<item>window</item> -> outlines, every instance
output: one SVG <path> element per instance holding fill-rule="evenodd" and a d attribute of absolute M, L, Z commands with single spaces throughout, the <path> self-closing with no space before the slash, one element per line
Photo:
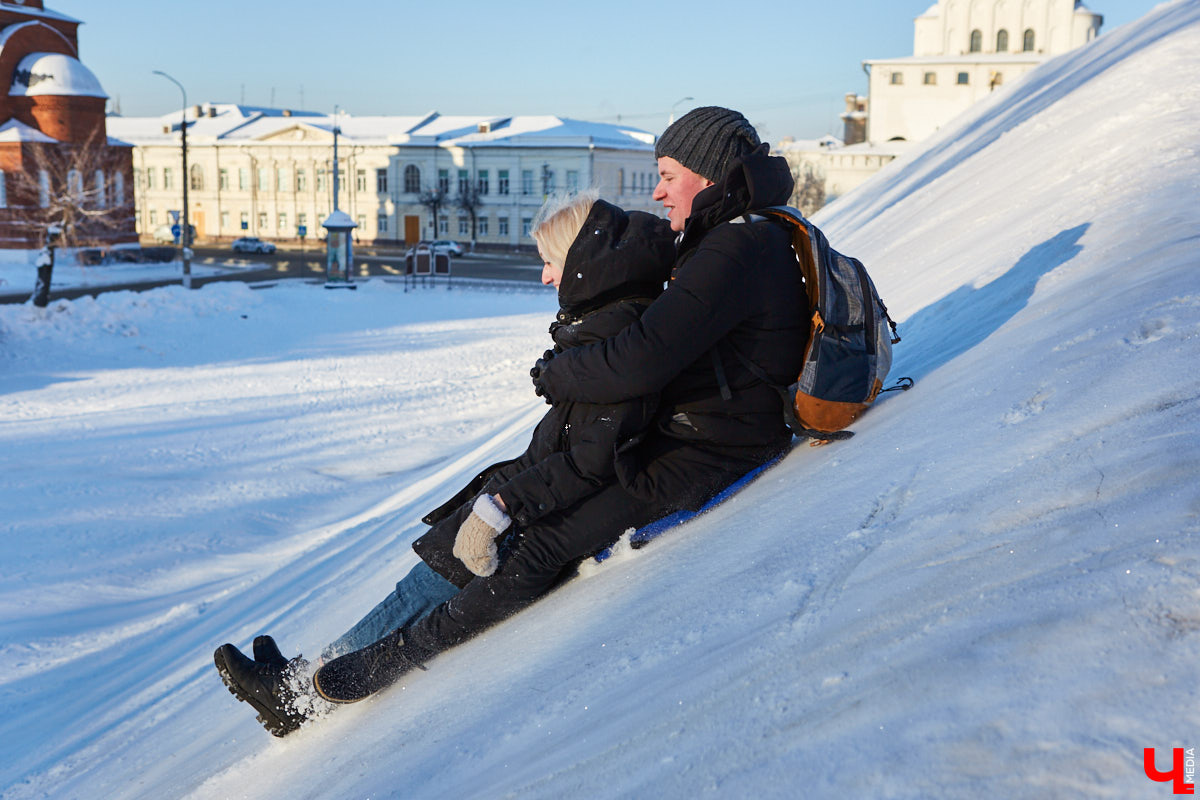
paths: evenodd
<path fill-rule="evenodd" d="M 299 228 L 307 228 L 307 214 L 302 212 L 298 214 L 297 219 L 297 224 Z"/>
<path fill-rule="evenodd" d="M 338 189 L 339 193 L 346 191 L 346 174 L 344 169 L 337 169 L 337 175 Z"/>
<path fill-rule="evenodd" d="M 477 174 L 477 190 L 480 195 L 487 195 L 489 192 L 489 170 L 479 170 Z"/>
<path fill-rule="evenodd" d="M 322 192 L 326 191 L 326 170 L 320 167 L 316 172 L 316 189 L 318 192 Z"/>
<path fill-rule="evenodd" d="M 618 171 L 617 179 L 618 187 L 618 194 L 625 194 L 625 170 L 621 167 Z"/>
<path fill-rule="evenodd" d="M 102 209 L 107 207 L 107 190 L 105 176 L 102 170 L 95 170 L 93 176 L 95 200 L 95 206 Z"/>
<path fill-rule="evenodd" d="M 448 220 L 446 216 L 440 216 L 438 223 L 438 231 L 440 235 L 448 235 Z"/>
<path fill-rule="evenodd" d="M 266 192 L 269 188 L 268 172 L 266 168 L 259 167 L 257 171 L 257 187 L 259 191 Z"/>
<path fill-rule="evenodd" d="M 507 237 L 509 234 L 509 221 L 508 217 L 498 217 L 498 235 L 502 237 Z"/>
<path fill-rule="evenodd" d="M 376 169 L 376 175 L 377 193 L 387 193 L 388 189 L 388 172 L 386 168 Z M 381 228 L 381 230 L 386 230 L 386 228 Z"/>
<path fill-rule="evenodd" d="M 70 169 L 67 174 L 67 190 L 70 195 L 78 201 L 82 200 L 84 195 L 83 178 L 81 173 L 75 169 Z"/>
<path fill-rule="evenodd" d="M 924 85 L 937 85 L 937 76 L 935 72 L 925 72 L 924 74 L 923 81 Z"/>
<path fill-rule="evenodd" d="M 449 193 L 449 171 L 446 169 L 440 169 L 438 172 L 438 190 L 443 193 Z"/>
<path fill-rule="evenodd" d="M 135 167 L 133 170 L 134 184 L 137 189 L 141 189 L 145 187 L 144 180 L 144 171 Z"/>
<path fill-rule="evenodd" d="M 976 28 L 970 35 L 970 41 L 969 52 L 974 53 L 982 52 L 982 32 Z"/>
<path fill-rule="evenodd" d="M 1035 50 L 1035 32 L 1031 29 L 1026 29 L 1023 35 L 1023 52 L 1031 52 Z"/>
<path fill-rule="evenodd" d="M 277 221 L 278 222 L 277 229 L 280 234 L 285 234 L 288 228 L 287 219 L 287 215 L 284 211 L 278 214 Z"/>
<path fill-rule="evenodd" d="M 152 167 L 148 167 L 146 170 L 146 184 L 149 189 L 156 189 L 156 170 Z"/>
<path fill-rule="evenodd" d="M 7 201 L 6 178 L 4 171 L 0 169 L 0 208 L 7 208 Z"/>
<path fill-rule="evenodd" d="M 388 219 L 387 214 L 381 213 L 377 215 L 377 230 L 382 233 L 388 232 Z M 386 191 L 386 183 L 385 187 L 382 191 Z M 386 174 L 386 170 L 382 171 Z"/>
<path fill-rule="evenodd" d="M 241 166 L 238 170 L 238 186 L 239 190 L 244 191 L 250 189 L 249 169 Z"/>
<path fill-rule="evenodd" d="M 958 72 L 957 75 L 957 85 L 969 85 L 969 74 L 966 72 Z"/>
<path fill-rule="evenodd" d="M 903 73 L 899 72 L 892 72 L 890 76 L 890 81 L 891 85 L 903 85 Z"/>
<path fill-rule="evenodd" d="M 465 216 L 458 216 L 458 235 L 464 237 L 469 235 L 470 229 L 469 218 Z"/>
<path fill-rule="evenodd" d="M 189 168 L 190 178 L 190 189 L 194 191 L 202 191 L 204 188 L 204 174 L 202 166 L 198 164 L 194 164 Z"/>
<path fill-rule="evenodd" d="M 367 191 L 367 174 L 365 169 L 358 169 L 356 172 L 356 178 L 355 187 L 356 191 L 361 192 Z"/>
<path fill-rule="evenodd" d="M 459 195 L 466 195 L 469 191 L 469 171 L 464 169 L 460 169 L 457 174 L 458 190 Z"/>
<path fill-rule="evenodd" d="M 241 230 L 248 230 L 249 226 L 249 212 L 241 212 L 239 222 Z"/>
<path fill-rule="evenodd" d="M 996 52 L 1007 52 L 1009 47 L 1009 36 L 1007 30 L 1002 29 L 997 33 L 996 42 Z"/>
<path fill-rule="evenodd" d="M 404 190 L 406 193 L 415 194 L 420 192 L 420 169 L 414 165 L 409 165 L 405 167 L 404 176 Z"/>
<path fill-rule="evenodd" d="M 533 195 L 533 170 L 523 170 L 521 173 L 521 194 L 526 195 Z"/>
<path fill-rule="evenodd" d="M 169 167 L 163 167 L 163 189 L 170 189 L 174 188 L 173 169 Z"/>
<path fill-rule="evenodd" d="M 298 168 L 296 171 L 296 192 L 303 192 L 307 191 L 307 171 L 303 168 Z"/>
<path fill-rule="evenodd" d="M 281 168 L 276 168 L 276 190 L 279 192 L 287 192 L 289 185 L 289 179 L 287 171 Z"/>
<path fill-rule="evenodd" d="M 221 211 L 219 217 L 219 230 L 222 231 L 229 229 L 230 219 L 229 211 Z"/>
<path fill-rule="evenodd" d="M 150 210 L 148 215 L 149 223 L 150 227 L 155 227 L 157 224 L 157 211 L 153 209 Z"/>
<path fill-rule="evenodd" d="M 118 207 L 125 205 L 125 190 L 124 173 L 119 171 L 114 173 L 112 182 L 113 192 L 113 197 L 114 205 Z"/>
<path fill-rule="evenodd" d="M 498 194 L 503 195 L 509 195 L 509 170 L 498 170 Z"/>
<path fill-rule="evenodd" d="M 532 223 L 532 217 L 522 217 L 522 237 L 529 237 Z"/>
<path fill-rule="evenodd" d="M 218 188 L 223 191 L 229 190 L 230 187 L 229 182 L 229 172 L 227 168 L 220 168 L 218 176 Z"/>
<path fill-rule="evenodd" d="M 358 214 L 356 218 L 356 228 L 360 236 L 366 227 L 366 216 L 362 214 Z"/>
<path fill-rule="evenodd" d="M 489 236 L 489 221 L 487 216 L 481 216 L 476 220 L 477 228 L 477 236 Z"/>
<path fill-rule="evenodd" d="M 556 191 L 555 171 L 547 169 L 544 165 L 542 175 L 543 195 L 547 195 Z"/>
<path fill-rule="evenodd" d="M 566 186 L 567 190 L 573 192 L 578 190 L 579 186 L 579 175 L 578 171 L 572 170 L 568 170 L 566 174 Z"/>
<path fill-rule="evenodd" d="M 268 226 L 268 214 L 265 212 L 259 212 L 258 217 L 258 230 L 266 230 Z"/>

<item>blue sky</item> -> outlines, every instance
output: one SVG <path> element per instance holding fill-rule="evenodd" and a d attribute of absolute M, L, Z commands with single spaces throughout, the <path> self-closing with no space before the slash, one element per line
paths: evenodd
<path fill-rule="evenodd" d="M 912 54 L 913 21 L 933 0 L 785 0 L 752 4 L 725 0 L 606 0 L 601 4 L 559 0 L 428 2 L 295 0 L 291 2 L 147 0 L 47 0 L 48 7 L 81 20 L 81 56 L 125 115 L 159 115 L 180 106 L 179 89 L 151 71 L 164 70 L 185 85 L 189 102 L 231 102 L 330 111 L 337 105 L 353 114 L 553 114 L 600 121 L 621 121 L 659 134 L 674 107 L 678 114 L 695 105 L 724 105 L 742 110 L 771 142 L 788 135 L 810 139 L 826 132 L 840 133 L 839 114 L 846 91 L 867 91 L 861 60 Z M 1157 0 L 1088 0 L 1089 7 L 1105 16 L 1104 33 L 1141 16 L 1158 4 Z"/>

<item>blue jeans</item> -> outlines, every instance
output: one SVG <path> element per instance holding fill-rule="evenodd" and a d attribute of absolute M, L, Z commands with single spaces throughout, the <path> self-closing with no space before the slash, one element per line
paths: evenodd
<path fill-rule="evenodd" d="M 348 631 L 325 648 L 321 655 L 322 660 L 327 661 L 349 652 L 361 649 L 371 644 L 397 628 L 409 626 L 426 616 L 436 608 L 459 592 L 458 588 L 429 567 L 424 561 L 420 561 L 397 585 L 395 589 Z"/>

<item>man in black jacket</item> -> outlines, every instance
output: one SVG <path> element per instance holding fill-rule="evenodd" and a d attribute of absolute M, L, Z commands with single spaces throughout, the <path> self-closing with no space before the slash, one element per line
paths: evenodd
<path fill-rule="evenodd" d="M 696 509 L 736 479 L 786 450 L 791 442 L 779 395 L 744 366 L 745 358 L 783 386 L 794 380 L 801 366 L 808 329 L 808 303 L 788 231 L 769 222 L 750 222 L 746 212 L 788 202 L 794 185 L 786 160 L 772 156 L 743 115 L 723 108 L 699 108 L 682 117 L 663 134 L 656 148 L 661 179 L 653 195 L 666 206 L 672 229 L 680 234 L 671 282 L 641 317 L 610 340 L 573 348 L 534 367 L 537 390 L 556 402 L 617 403 L 659 393 L 659 409 L 650 430 L 619 448 L 616 466 L 618 480 L 575 504 L 536 519 L 513 536 L 506 559 L 488 582 L 471 581 L 462 591 L 397 636 L 405 659 L 419 663 L 477 633 L 551 590 L 573 564 L 613 543 L 624 530 L 641 526 L 681 508 Z M 506 593 L 505 603 L 483 602 L 478 596 L 500 588 Z"/>

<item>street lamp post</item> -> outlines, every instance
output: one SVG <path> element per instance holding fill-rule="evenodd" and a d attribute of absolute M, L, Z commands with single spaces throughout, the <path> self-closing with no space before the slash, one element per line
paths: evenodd
<path fill-rule="evenodd" d="M 174 83 L 180 90 L 183 98 L 181 127 L 183 203 L 181 232 L 180 234 L 183 277 L 182 282 L 185 288 L 192 288 L 190 264 L 191 256 L 191 245 L 188 196 L 189 180 L 187 156 L 187 122 L 186 118 L 187 104 L 186 91 L 181 83 L 163 71 L 156 70 L 152 73 L 159 75 Z"/>
<path fill-rule="evenodd" d="M 674 123 L 675 119 L 675 108 L 680 104 L 689 101 L 694 101 L 694 98 L 689 96 L 690 97 L 685 97 L 675 102 L 672 106 L 671 112 L 669 120 L 669 125 Z"/>

